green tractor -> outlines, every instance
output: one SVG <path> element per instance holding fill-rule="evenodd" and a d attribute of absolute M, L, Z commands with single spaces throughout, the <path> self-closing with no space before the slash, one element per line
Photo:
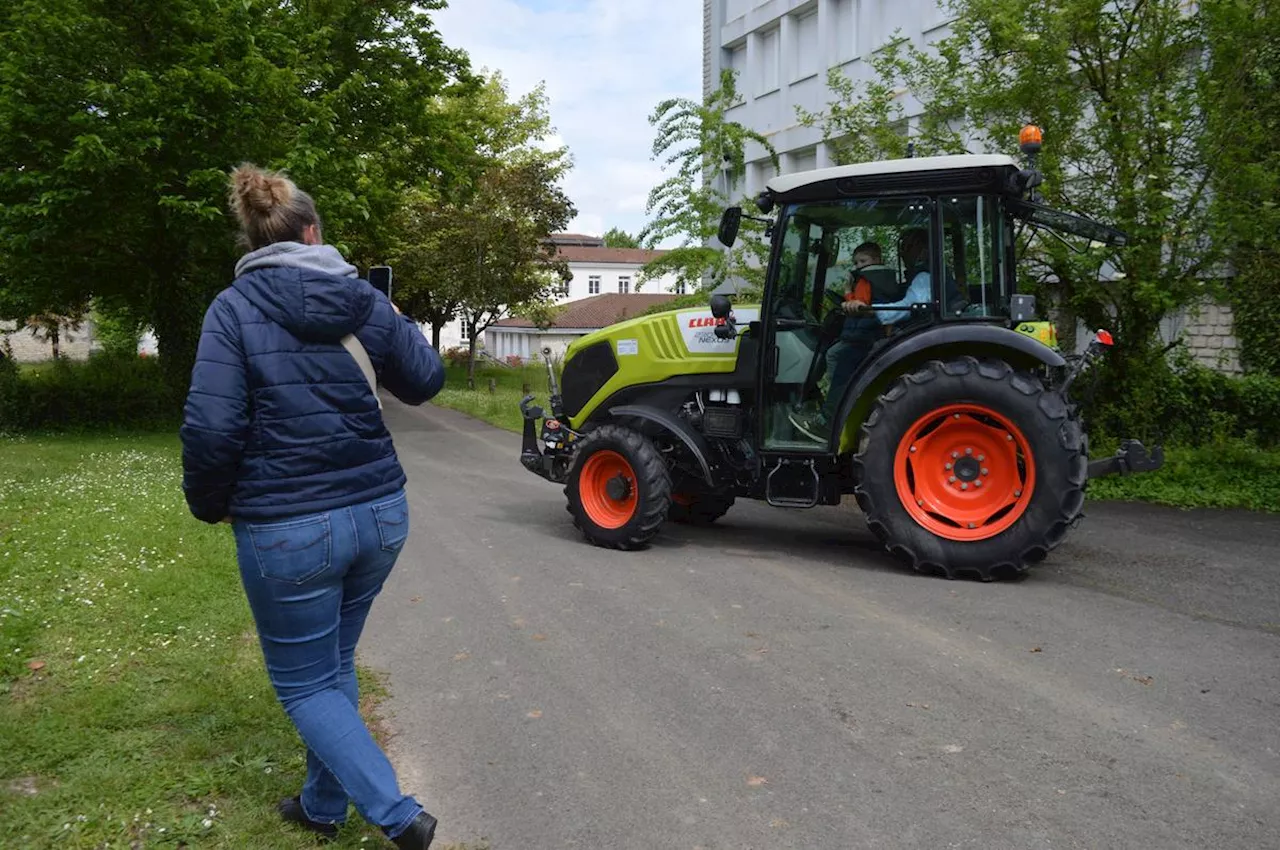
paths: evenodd
<path fill-rule="evenodd" d="M 1015 248 L 1020 227 L 1046 230 L 1063 239 L 1122 246 L 1125 235 L 1096 222 L 1050 209 L 1036 199 L 1040 173 L 1000 154 L 894 159 L 774 177 L 756 200 L 772 246 L 761 304 L 733 306 L 724 295 L 711 295 L 709 309 L 674 310 L 621 322 L 576 340 L 566 351 L 559 386 L 548 357 L 550 415 L 523 398 L 524 432 L 521 462 L 529 471 L 563 486 L 572 520 L 592 544 L 619 549 L 641 548 L 669 521 L 707 525 L 724 515 L 738 498 L 758 499 L 783 509 L 835 505 L 851 493 L 884 548 L 917 570 L 989 580 L 1018 574 L 1045 557 L 1080 518 L 1089 477 L 1157 469 L 1164 453 L 1127 440 L 1115 455 L 1091 463 L 1078 409 L 1067 394 L 1074 380 L 1112 341 L 1100 330 L 1083 355 L 1063 357 L 1052 324 L 1037 320 L 1034 297 L 1016 293 Z M 720 242 L 734 244 L 743 210 L 732 206 L 721 219 Z"/>

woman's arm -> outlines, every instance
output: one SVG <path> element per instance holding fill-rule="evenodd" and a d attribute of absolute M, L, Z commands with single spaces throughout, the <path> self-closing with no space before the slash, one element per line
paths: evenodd
<path fill-rule="evenodd" d="M 206 312 L 180 434 L 183 450 L 183 489 L 191 512 L 198 519 L 213 524 L 226 519 L 250 427 L 247 368 L 238 321 L 225 298 L 218 297 Z"/>

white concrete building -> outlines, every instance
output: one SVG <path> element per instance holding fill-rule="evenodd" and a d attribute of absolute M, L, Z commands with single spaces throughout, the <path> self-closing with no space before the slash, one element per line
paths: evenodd
<path fill-rule="evenodd" d="M 780 173 L 786 174 L 834 165 L 819 128 L 802 126 L 797 118 L 796 106 L 817 114 L 831 99 L 826 80 L 830 68 L 839 68 L 853 80 L 866 79 L 871 73 L 866 57 L 893 37 L 896 30 L 921 46 L 948 35 L 949 16 L 934 0 L 704 0 L 704 90 L 708 92 L 717 87 L 722 69 L 731 68 L 737 71 L 741 103 L 726 114 L 731 119 L 766 136 L 780 155 Z M 760 144 L 748 146 L 745 181 L 728 189 L 732 195 L 758 193 L 775 171 Z"/>
<path fill-rule="evenodd" d="M 673 274 L 649 280 L 641 280 L 641 271 L 644 265 L 664 255 L 665 251 L 606 248 L 601 237 L 582 234 L 562 233 L 551 236 L 559 255 L 567 261 L 573 276 L 568 286 L 557 295 L 556 302 L 562 304 L 606 294 L 683 294 Z M 468 334 L 464 321 L 458 320 L 441 329 L 441 351 L 457 346 L 465 346 Z M 423 328 L 429 339 L 430 326 Z"/>

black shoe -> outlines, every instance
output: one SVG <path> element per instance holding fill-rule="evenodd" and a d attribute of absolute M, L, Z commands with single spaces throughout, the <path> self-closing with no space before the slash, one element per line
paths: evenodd
<path fill-rule="evenodd" d="M 401 834 L 391 841 L 401 850 L 428 850 L 434 838 L 438 820 L 423 810 Z"/>
<path fill-rule="evenodd" d="M 327 839 L 333 839 L 337 837 L 339 829 L 337 824 L 312 821 L 307 816 L 300 802 L 300 797 L 296 796 L 281 801 L 278 806 L 279 815 L 286 821 L 297 824 L 322 836 Z"/>

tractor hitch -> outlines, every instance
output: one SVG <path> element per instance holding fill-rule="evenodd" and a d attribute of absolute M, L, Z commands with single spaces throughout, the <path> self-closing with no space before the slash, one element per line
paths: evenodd
<path fill-rule="evenodd" d="M 542 407 L 530 405 L 535 395 L 529 394 L 520 401 L 520 408 L 523 418 L 521 464 L 536 475 L 554 483 L 563 483 L 572 451 L 572 443 L 580 436 L 557 418 L 544 418 L 545 412 Z M 548 450 L 544 453 L 539 447 L 539 437 L 534 427 L 539 419 L 544 419 L 541 432 L 541 442 Z"/>
<path fill-rule="evenodd" d="M 1116 474 L 1123 475 L 1155 471 L 1163 466 L 1164 458 L 1163 447 L 1158 445 L 1149 452 L 1139 440 L 1124 440 L 1113 456 L 1107 458 L 1091 461 L 1088 466 L 1088 477 L 1092 479 Z"/>

